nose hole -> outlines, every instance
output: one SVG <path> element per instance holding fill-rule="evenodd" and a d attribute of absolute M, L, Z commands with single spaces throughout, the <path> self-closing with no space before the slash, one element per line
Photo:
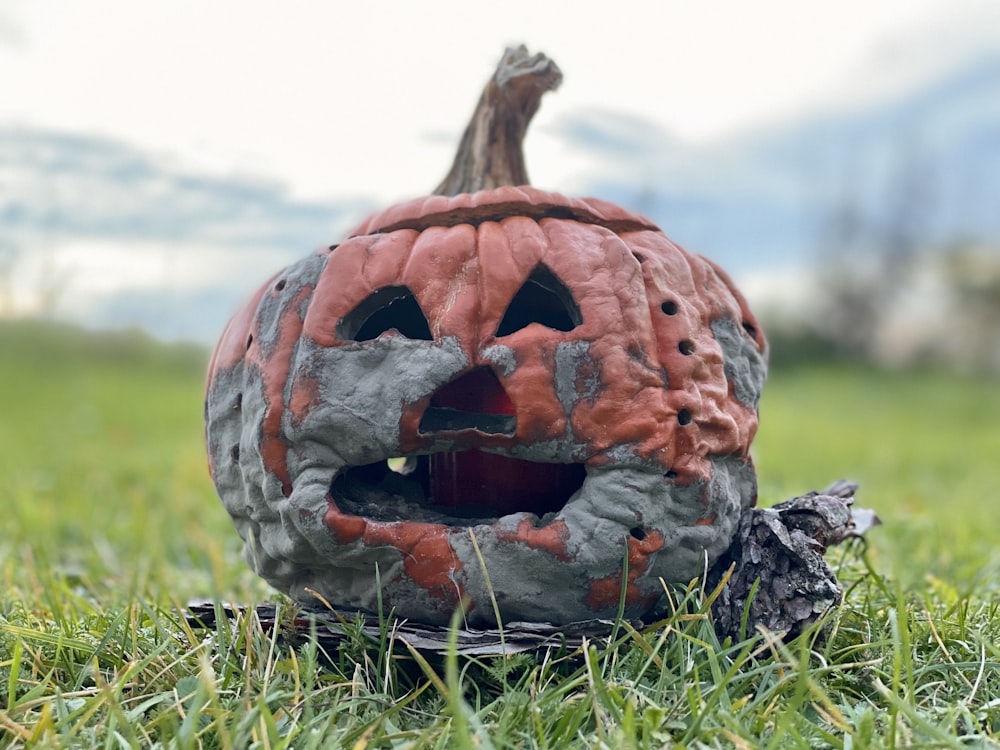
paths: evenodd
<path fill-rule="evenodd" d="M 464 411 L 497 414 L 514 414 L 514 407 L 507 393 L 492 370 L 488 368 L 477 368 L 453 380 L 434 393 L 430 405 L 458 409 Z"/>
<path fill-rule="evenodd" d="M 489 434 L 514 434 L 516 426 L 515 408 L 510 398 L 497 377 L 490 368 L 477 368 L 453 380 L 440 388 L 432 395 L 430 403 L 420 423 L 419 431 L 423 433 L 450 430 L 472 429 Z"/>

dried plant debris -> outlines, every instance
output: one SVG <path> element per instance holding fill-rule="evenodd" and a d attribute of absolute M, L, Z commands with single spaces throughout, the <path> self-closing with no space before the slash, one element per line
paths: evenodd
<path fill-rule="evenodd" d="M 359 633 L 377 643 L 386 635 L 396 647 L 404 650 L 408 647 L 425 654 L 445 654 L 454 640 L 457 653 L 468 656 L 510 655 L 549 649 L 567 652 L 576 651 L 584 642 L 605 639 L 614 629 L 615 621 L 595 619 L 558 626 L 547 623 L 517 622 L 506 623 L 503 628 L 476 629 L 459 627 L 454 632 L 447 626 L 427 624 L 393 618 L 386 624 L 381 624 L 378 617 L 358 612 L 345 614 L 330 610 L 294 605 L 295 615 L 289 619 L 283 618 L 276 605 L 264 604 L 256 607 L 254 612 L 264 631 L 270 632 L 280 620 L 281 636 L 293 645 L 303 642 L 315 628 L 317 644 L 329 653 L 334 653 L 346 642 L 357 637 Z M 187 605 L 187 622 L 194 628 L 214 628 L 220 615 L 230 619 L 246 614 L 246 606 L 198 602 Z M 643 623 L 631 620 L 632 627 L 641 628 Z"/>
<path fill-rule="evenodd" d="M 792 638 L 841 600 L 844 591 L 823 556 L 827 548 L 851 538 L 862 537 L 872 527 L 882 522 L 872 510 L 852 508 L 857 485 L 846 481 L 838 481 L 822 492 L 811 492 L 766 509 L 750 509 L 742 515 L 739 529 L 731 547 L 713 569 L 711 577 L 720 582 L 731 570 L 731 575 L 712 608 L 719 634 L 739 638 L 761 627 Z"/>
<path fill-rule="evenodd" d="M 873 511 L 853 507 L 856 484 L 840 480 L 822 492 L 811 492 L 765 509 L 750 508 L 743 513 L 734 543 L 709 573 L 711 588 L 726 580 L 711 608 L 719 637 L 742 638 L 760 628 L 791 639 L 841 600 L 843 592 L 835 574 L 823 558 L 826 548 L 863 535 L 880 521 Z M 520 621 L 504 623 L 503 628 L 458 628 L 393 618 L 387 624 L 374 615 L 358 612 L 340 612 L 325 608 L 294 605 L 294 615 L 285 619 L 276 605 L 263 604 L 253 610 L 264 631 L 271 631 L 281 621 L 282 637 L 293 645 L 305 640 L 314 629 L 319 646 L 332 653 L 360 633 L 376 642 L 387 636 L 403 651 L 408 647 L 426 654 L 444 654 L 454 641 L 457 653 L 469 656 L 507 655 L 552 649 L 570 652 L 582 646 L 584 642 L 607 639 L 616 627 L 614 619 L 592 619 L 560 625 Z M 221 615 L 231 619 L 247 614 L 244 606 L 202 602 L 188 604 L 187 621 L 194 628 L 213 628 Z M 645 626 L 640 620 L 628 621 L 638 631 Z"/>

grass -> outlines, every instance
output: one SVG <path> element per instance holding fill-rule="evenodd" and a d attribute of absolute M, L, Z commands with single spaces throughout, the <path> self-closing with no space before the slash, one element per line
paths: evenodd
<path fill-rule="evenodd" d="M 762 406 L 762 425 L 755 447 L 763 499 L 769 502 L 843 476 L 861 482 L 860 503 L 877 508 L 888 525 L 876 534 L 873 556 L 878 568 L 909 586 L 918 586 L 931 575 L 950 580 L 971 592 L 995 586 L 1000 577 L 1000 490 L 995 457 L 1000 455 L 1000 382 L 994 379 L 965 377 L 945 372 L 893 373 L 841 368 L 817 368 L 776 374 L 768 384 Z"/>
<path fill-rule="evenodd" d="M 592 642 L 578 652 L 498 659 L 430 658 L 405 651 L 388 630 L 375 640 L 356 632 L 338 653 L 324 653 L 314 639 L 291 649 L 276 628 L 263 628 L 253 613 L 204 631 L 192 631 L 181 614 L 188 598 L 283 602 L 246 569 L 235 533 L 208 481 L 201 437 L 201 392 L 205 354 L 195 349 L 158 346 L 138 335 L 99 335 L 39 324 L 0 324 L 0 476 L 4 476 L 0 536 L 0 747 L 388 747 L 774 747 L 996 747 L 1000 741 L 1000 519 L 995 458 L 1000 452 L 1000 402 L 995 381 L 935 373 L 888 374 L 848 368 L 801 368 L 773 375 L 762 408 L 762 428 L 755 446 L 764 505 L 846 476 L 862 481 L 861 501 L 878 509 L 886 524 L 872 534 L 869 546 L 842 549 L 829 556 L 847 587 L 846 603 L 817 629 L 786 645 L 759 634 L 743 643 L 719 642 L 706 615 L 706 594 L 695 584 L 678 590 L 672 616 L 641 633 L 622 625 L 612 643 Z M 288 625 L 292 609 L 283 603 L 282 623 Z"/>

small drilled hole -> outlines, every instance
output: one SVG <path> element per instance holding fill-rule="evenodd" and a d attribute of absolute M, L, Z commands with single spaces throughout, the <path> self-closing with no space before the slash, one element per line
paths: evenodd
<path fill-rule="evenodd" d="M 646 538 L 646 533 L 644 529 L 640 527 L 635 527 L 629 530 L 630 536 L 637 540 L 641 541 Z"/>
<path fill-rule="evenodd" d="M 667 300 L 661 304 L 661 309 L 665 314 L 670 315 L 674 315 L 678 312 L 678 308 L 677 303 L 671 300 Z"/>
<path fill-rule="evenodd" d="M 690 355 L 694 353 L 695 349 L 693 342 L 687 340 L 683 340 L 678 343 L 678 348 L 681 353 L 685 355 Z"/>
<path fill-rule="evenodd" d="M 237 393 L 234 404 L 233 409 L 237 411 L 241 410 L 243 397 L 243 393 Z"/>
<path fill-rule="evenodd" d="M 678 423 L 683 426 L 691 423 L 692 419 L 692 415 L 690 410 L 686 409 L 682 409 L 678 411 L 677 416 Z"/>
<path fill-rule="evenodd" d="M 285 288 L 286 284 L 286 280 L 282 279 L 275 284 L 275 291 L 281 291 Z"/>
<path fill-rule="evenodd" d="M 672 479 L 676 478 L 678 474 L 675 470 L 668 470 L 663 474 L 664 478 L 668 479 Z"/>
<path fill-rule="evenodd" d="M 232 447 L 230 451 L 230 456 L 233 462 L 234 463 L 238 463 L 240 458 L 240 446 L 237 444 Z"/>

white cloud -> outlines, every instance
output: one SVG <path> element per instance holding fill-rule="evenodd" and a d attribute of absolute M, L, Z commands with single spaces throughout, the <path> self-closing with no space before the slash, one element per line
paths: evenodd
<path fill-rule="evenodd" d="M 12 270 L 11 284 L 14 313 L 25 314 L 39 311 L 40 305 L 51 304 L 56 312 L 69 317 L 82 316 L 105 303 L 108 298 L 125 291 L 161 295 L 179 291 L 197 291 L 225 286 L 248 291 L 264 281 L 269 274 L 278 270 L 273 247 L 247 247 L 237 248 L 194 242 L 179 244 L 162 241 L 116 241 L 112 239 L 82 239 L 58 238 L 50 245 L 26 254 Z"/>
<path fill-rule="evenodd" d="M 532 173 L 537 183 L 555 188 L 578 169 L 580 156 L 568 152 L 546 131 L 545 124 L 583 107 L 633 112 L 688 140 L 706 141 L 817 106 L 838 83 L 852 88 L 875 74 L 870 59 L 888 44 L 980 18 L 994 4 L 989 0 L 849 0 L 827 5 L 776 0 L 749 3 L 621 1 L 613 5 L 584 0 L 572 6 L 513 0 L 498 6 L 460 1 L 363 3 L 302 2 L 289 5 L 231 0 L 134 3 L 123 0 L 35 0 L 13 6 L 26 43 L 0 50 L 0 120 L 110 135 L 149 148 L 180 155 L 193 165 L 222 172 L 277 175 L 302 196 L 371 196 L 383 201 L 425 192 L 446 172 L 453 146 L 484 82 L 505 44 L 521 41 L 552 56 L 567 73 L 563 90 L 546 101 L 528 145 Z M 944 44 L 924 45 L 921 65 L 933 65 L 939 54 L 952 54 L 959 45 L 951 38 Z"/>

